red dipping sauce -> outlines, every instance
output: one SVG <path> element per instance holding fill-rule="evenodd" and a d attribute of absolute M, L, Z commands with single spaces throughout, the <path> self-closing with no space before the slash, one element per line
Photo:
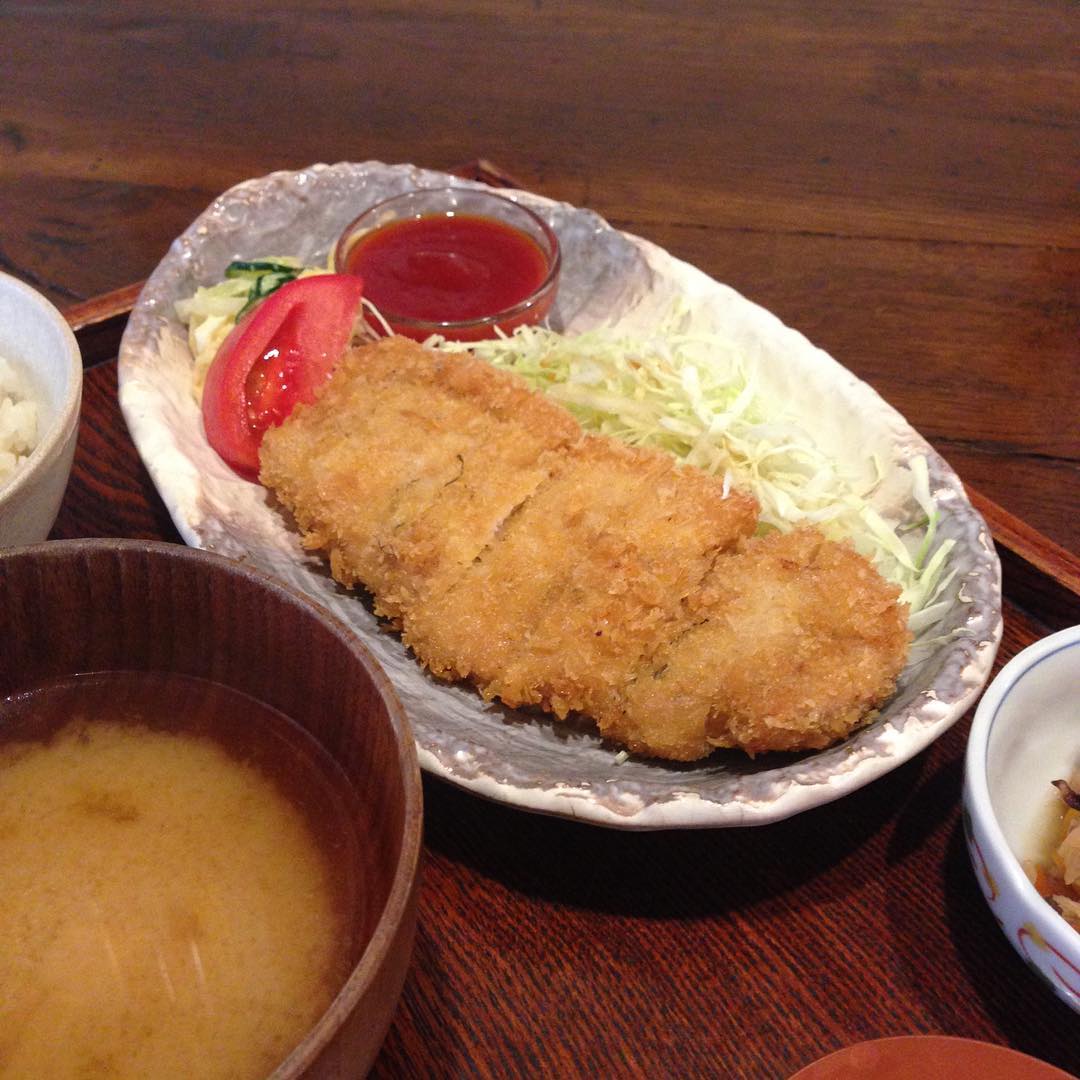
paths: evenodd
<path fill-rule="evenodd" d="M 543 319 L 554 301 L 559 263 L 558 244 L 547 226 L 525 209 L 498 195 L 450 190 L 456 209 L 441 211 L 415 205 L 422 196 L 429 204 L 441 191 L 411 193 L 399 198 L 412 204 L 402 208 L 408 215 L 365 230 L 363 217 L 353 224 L 339 243 L 338 269 L 363 277 L 365 295 L 395 332 L 421 340 L 436 332 L 455 340 L 476 340 Z M 517 213 L 539 239 L 513 224 L 465 206 L 466 198 L 501 204 L 494 208 L 501 214 Z M 389 200 L 374 209 L 383 211 L 396 200 Z"/>
<path fill-rule="evenodd" d="M 359 274 L 364 279 L 366 295 L 381 311 L 424 321 L 467 321 L 501 312 L 525 300 L 544 282 L 548 269 L 546 257 L 534 241 L 518 230 L 494 219 L 469 215 L 431 215 L 395 222 L 373 231 L 356 242 L 349 255 L 346 271 Z"/>

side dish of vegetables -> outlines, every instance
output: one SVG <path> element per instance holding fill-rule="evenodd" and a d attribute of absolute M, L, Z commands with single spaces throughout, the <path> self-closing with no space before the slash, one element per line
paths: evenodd
<path fill-rule="evenodd" d="M 1048 859 L 1027 868 L 1030 877 L 1037 890 L 1066 920 L 1075 929 L 1080 932 L 1080 773 L 1072 777 L 1071 782 L 1059 780 L 1053 782 L 1061 797 L 1061 807 Z"/>

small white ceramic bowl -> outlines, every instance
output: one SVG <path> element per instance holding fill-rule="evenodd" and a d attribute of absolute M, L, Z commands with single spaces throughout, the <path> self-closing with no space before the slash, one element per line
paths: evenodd
<path fill-rule="evenodd" d="M 34 450 L 9 479 L 0 482 L 0 548 L 45 540 L 55 521 L 70 474 L 77 435 L 82 388 L 82 362 L 78 344 L 64 317 L 49 301 L 25 283 L 0 272 L 0 354 L 28 377 L 38 403 L 38 441 Z"/>
<path fill-rule="evenodd" d="M 1059 797 L 1050 784 L 1054 780 L 1069 777 L 1080 765 L 1080 625 L 1049 636 L 1028 647 L 1006 664 L 990 685 L 977 708 L 967 745 L 964 793 L 964 825 L 969 854 L 988 904 L 1013 947 L 1068 1005 L 1080 1013 L 1080 936 L 1038 893 L 1023 870 L 1023 861 L 1040 861 L 1050 805 Z"/>

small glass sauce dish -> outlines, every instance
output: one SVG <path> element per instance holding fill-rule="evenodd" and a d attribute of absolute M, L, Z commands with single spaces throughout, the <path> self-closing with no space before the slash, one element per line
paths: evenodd
<path fill-rule="evenodd" d="M 481 189 L 446 187 L 411 191 L 381 201 L 364 212 L 344 230 L 335 248 L 334 267 L 338 272 L 357 273 L 365 280 L 364 294 L 394 332 L 421 341 L 435 333 L 452 340 L 478 340 L 512 332 L 517 326 L 538 323 L 548 314 L 557 293 L 561 262 L 559 242 L 551 227 L 534 212 L 506 197 Z"/>

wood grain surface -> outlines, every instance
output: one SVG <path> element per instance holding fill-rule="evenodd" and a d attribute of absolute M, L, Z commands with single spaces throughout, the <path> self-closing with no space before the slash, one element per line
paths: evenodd
<path fill-rule="evenodd" d="M 1080 552 L 1080 211 L 1078 138 L 1077 7 L 1069 0 L 991 0 L 977 5 L 910 0 L 626 3 L 622 0 L 413 2 L 310 4 L 236 0 L 228 4 L 9 0 L 0 11 L 0 266 L 69 304 L 147 277 L 175 236 L 223 189 L 245 178 L 320 161 L 376 159 L 445 168 L 472 157 L 490 157 L 546 195 L 593 208 L 617 225 L 650 238 L 774 311 L 880 390 L 978 489 L 1070 550 Z"/>
<path fill-rule="evenodd" d="M 751 0 L 745 3 L 462 0 L 458 3 L 159 3 L 8 0 L 0 11 L 0 265 L 66 307 L 144 279 L 187 223 L 227 186 L 248 177 L 322 161 L 380 159 L 446 169 L 487 156 L 535 191 L 594 209 L 618 226 L 651 239 L 772 310 L 869 382 L 931 440 L 967 481 L 1014 516 L 1018 545 L 1042 533 L 1071 553 L 1080 552 L 1080 211 L 1075 43 L 1080 20 L 1072 0 L 989 0 L 976 6 L 913 0 Z M 515 812 L 426 780 L 427 853 L 414 964 L 374 1076 L 706 1076 L 782 1080 L 818 1056 L 867 1037 L 938 1032 L 1004 1043 L 1080 1074 L 1079 1021 L 1027 971 L 995 925 L 968 864 L 958 815 L 967 717 L 915 761 L 842 801 L 762 830 L 627 835 Z M 116 403 L 115 322 L 92 320 L 82 339 L 89 367 L 76 469 L 54 534 L 179 538 L 130 442 Z M 1076 594 L 1006 551 L 1006 633 L 998 664 L 1055 625 L 1080 622 Z"/>

